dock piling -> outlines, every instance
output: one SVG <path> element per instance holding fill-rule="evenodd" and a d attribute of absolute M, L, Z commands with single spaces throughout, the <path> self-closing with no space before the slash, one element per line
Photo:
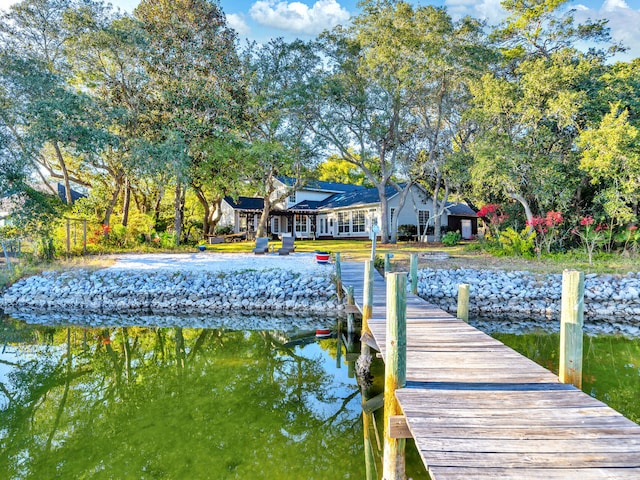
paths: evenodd
<path fill-rule="evenodd" d="M 583 328 L 584 304 L 584 273 L 573 270 L 565 270 L 563 274 L 561 308 L 560 347 L 559 378 L 562 383 L 571 383 L 579 389 L 582 385 Z"/>
<path fill-rule="evenodd" d="M 384 258 L 384 273 L 386 274 L 391 272 L 391 259 L 393 256 L 393 255 L 389 253 L 385 253 Z"/>
<path fill-rule="evenodd" d="M 335 266 L 336 288 L 338 300 L 342 301 L 344 293 L 343 290 L 342 281 L 341 266 L 341 262 L 340 253 L 336 251 L 335 256 Z"/>
<path fill-rule="evenodd" d="M 391 273 L 387 276 L 386 343 L 385 382 L 384 393 L 384 439 L 383 480 L 405 480 L 405 439 L 392 438 L 390 434 L 390 423 L 391 417 L 403 414 L 395 396 L 395 391 L 405 386 L 406 378 L 406 273 Z"/>
<path fill-rule="evenodd" d="M 462 320 L 468 323 L 469 315 L 469 303 L 470 299 L 469 284 L 458 284 L 458 289 L 457 318 Z"/>
<path fill-rule="evenodd" d="M 410 270 L 411 286 L 411 290 L 412 294 L 417 295 L 418 291 L 417 287 L 418 285 L 417 270 L 418 272 L 418 254 L 414 253 L 410 255 Z"/>
<path fill-rule="evenodd" d="M 362 332 L 364 333 L 368 332 L 368 321 L 371 317 L 372 313 L 373 295 L 374 273 L 374 266 L 372 260 L 365 261 L 364 280 L 363 302 L 362 311 Z"/>

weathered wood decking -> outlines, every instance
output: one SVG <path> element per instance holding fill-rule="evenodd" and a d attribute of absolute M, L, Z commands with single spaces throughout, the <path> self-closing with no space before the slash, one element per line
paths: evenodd
<path fill-rule="evenodd" d="M 407 386 L 395 392 L 419 452 L 433 480 L 530 479 L 640 479 L 640 427 L 609 407 L 572 386 L 559 383 L 558 377 L 494 339 L 419 298 L 409 294 L 407 300 Z M 374 283 L 374 303 L 370 329 L 385 359 L 385 301 L 386 291 L 384 279 L 376 273 Z M 361 304 L 363 296 L 363 264 L 345 262 L 341 264 L 343 286 L 353 285 L 356 302 Z"/>

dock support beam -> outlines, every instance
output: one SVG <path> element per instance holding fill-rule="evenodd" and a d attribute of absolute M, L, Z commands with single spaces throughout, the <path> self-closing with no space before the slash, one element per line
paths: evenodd
<path fill-rule="evenodd" d="M 462 320 L 468 323 L 469 315 L 469 302 L 470 298 L 469 289 L 469 284 L 459 284 L 458 289 L 457 318 Z"/>
<path fill-rule="evenodd" d="M 561 312 L 559 380 L 563 383 L 570 383 L 578 388 L 582 387 L 583 328 L 584 304 L 584 273 L 573 270 L 564 270 L 563 274 L 562 289 Z"/>
<path fill-rule="evenodd" d="M 391 273 L 387 277 L 386 350 L 384 400 L 384 439 L 383 480 L 405 480 L 405 439 L 392 438 L 390 434 L 390 420 L 394 416 L 403 414 L 395 396 L 395 391 L 399 388 L 404 388 L 406 381 L 406 273 Z"/>
<path fill-rule="evenodd" d="M 417 276 L 418 266 L 418 254 L 414 253 L 410 255 L 410 270 L 411 286 L 411 290 L 412 294 L 417 295 L 418 291 L 418 280 Z"/>
<path fill-rule="evenodd" d="M 355 331 L 355 316 L 352 310 L 347 313 L 347 331 L 348 335 L 352 335 Z M 354 293 L 354 289 L 351 285 L 347 287 L 347 305 L 351 306 L 355 305 Z"/>

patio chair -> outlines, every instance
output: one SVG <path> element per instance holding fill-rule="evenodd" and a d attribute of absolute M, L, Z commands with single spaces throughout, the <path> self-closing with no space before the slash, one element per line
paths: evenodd
<path fill-rule="evenodd" d="M 264 254 L 268 252 L 268 238 L 266 237 L 257 237 L 256 240 L 256 246 L 253 250 L 254 255 L 255 254 Z"/>
<path fill-rule="evenodd" d="M 295 251 L 295 247 L 294 243 L 295 239 L 293 236 L 282 237 L 282 247 L 278 250 L 278 254 L 281 255 L 287 255 L 292 252 Z"/>

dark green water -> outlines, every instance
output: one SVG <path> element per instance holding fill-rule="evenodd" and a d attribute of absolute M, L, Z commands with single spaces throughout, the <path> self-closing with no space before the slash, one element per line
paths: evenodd
<path fill-rule="evenodd" d="M 350 373 L 345 346 L 334 339 L 316 340 L 312 337 L 292 342 L 290 336 L 279 332 L 137 327 L 97 328 L 39 326 L 10 319 L 0 323 L 0 479 L 320 479 L 365 479 L 365 469 L 360 390 Z M 415 449 L 409 453 L 407 473 L 415 479 L 427 478 Z"/>
<path fill-rule="evenodd" d="M 602 401 L 635 422 L 640 424 L 640 339 L 631 339 L 620 336 L 605 335 L 589 336 L 583 337 L 583 391 Z M 536 332 L 525 334 L 492 334 L 498 340 L 557 374 L 559 361 L 559 333 Z"/>

